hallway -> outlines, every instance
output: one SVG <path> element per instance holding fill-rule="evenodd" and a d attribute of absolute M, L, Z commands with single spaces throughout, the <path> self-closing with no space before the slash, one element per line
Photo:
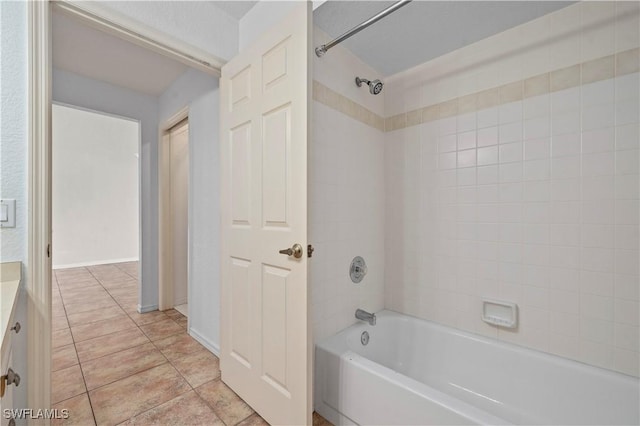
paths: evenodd
<path fill-rule="evenodd" d="M 69 409 L 70 417 L 64 421 L 58 420 L 51 424 L 86 425 L 194 424 L 230 426 L 235 425 L 266 425 L 265 421 L 220 380 L 219 359 L 187 334 L 187 318 L 175 310 L 137 314 L 137 288 L 138 262 L 125 263 L 56 270 L 53 275 L 52 368 L 52 408 Z"/>

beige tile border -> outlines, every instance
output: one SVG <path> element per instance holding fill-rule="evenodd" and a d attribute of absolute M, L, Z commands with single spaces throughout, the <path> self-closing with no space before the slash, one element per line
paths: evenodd
<path fill-rule="evenodd" d="M 614 54 L 535 76 L 529 78 L 413 110 L 385 118 L 378 115 L 352 100 L 314 80 L 313 85 L 313 99 L 350 117 L 381 131 L 388 132 L 460 114 L 468 113 L 531 97 L 567 89 L 640 71 L 640 48 L 635 48 Z"/>
<path fill-rule="evenodd" d="M 459 114 L 473 112 L 510 102 L 574 87 L 640 71 L 640 47 L 553 71 L 522 80 L 479 92 L 392 116 L 385 119 L 385 132 L 396 130 Z M 415 117 L 419 115 L 423 119 L 419 122 Z"/>
<path fill-rule="evenodd" d="M 356 102 L 325 86 L 314 79 L 313 84 L 313 99 L 356 120 L 382 131 L 384 131 L 384 118 L 378 115 Z"/>

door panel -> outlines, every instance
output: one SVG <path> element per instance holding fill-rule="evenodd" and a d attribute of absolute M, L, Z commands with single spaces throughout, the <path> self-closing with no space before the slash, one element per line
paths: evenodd
<path fill-rule="evenodd" d="M 172 244 L 173 264 L 172 268 L 173 288 L 173 306 L 187 303 L 188 293 L 188 184 L 189 162 L 188 124 L 186 122 L 175 127 L 170 131 L 170 177 Z"/>
<path fill-rule="evenodd" d="M 223 67 L 221 82 L 221 148 L 222 242 L 221 367 L 223 380 L 271 424 L 303 424 L 311 422 L 311 369 L 312 340 L 310 334 L 306 252 L 300 259 L 278 253 L 296 243 L 307 247 L 307 147 L 309 116 L 310 3 L 296 5 L 289 16 L 269 30 L 254 44 Z"/>

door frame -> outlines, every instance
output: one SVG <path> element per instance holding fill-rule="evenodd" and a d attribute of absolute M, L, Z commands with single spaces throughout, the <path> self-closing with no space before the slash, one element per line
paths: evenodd
<path fill-rule="evenodd" d="M 73 0 L 28 1 L 26 27 L 28 55 L 27 61 L 28 155 L 28 223 L 27 236 L 28 246 L 25 287 L 28 309 L 27 343 L 28 347 L 27 360 L 28 377 L 27 406 L 33 409 L 51 409 L 51 372 L 52 272 L 50 252 L 51 247 L 51 131 L 52 79 L 52 37 L 51 32 L 52 8 L 74 17 L 98 30 L 111 34 L 215 76 L 220 76 L 220 70 L 225 61 L 198 48 L 111 10 L 98 2 L 77 2 Z M 49 425 L 50 419 L 30 419 L 28 424 Z"/>
<path fill-rule="evenodd" d="M 189 106 L 185 106 L 160 125 L 158 159 L 159 183 L 159 251 L 158 300 L 158 308 L 160 311 L 174 308 L 173 260 L 173 235 L 171 223 L 171 207 L 170 182 L 170 132 L 172 128 L 181 122 L 189 119 Z M 188 263 L 190 266 L 190 258 L 188 253 Z"/>

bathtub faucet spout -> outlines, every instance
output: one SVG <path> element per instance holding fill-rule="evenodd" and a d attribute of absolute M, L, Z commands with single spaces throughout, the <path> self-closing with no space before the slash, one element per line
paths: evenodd
<path fill-rule="evenodd" d="M 369 313 L 361 309 L 357 309 L 355 313 L 355 317 L 360 320 L 368 322 L 371 326 L 375 326 L 376 324 L 376 317 L 375 313 Z"/>

